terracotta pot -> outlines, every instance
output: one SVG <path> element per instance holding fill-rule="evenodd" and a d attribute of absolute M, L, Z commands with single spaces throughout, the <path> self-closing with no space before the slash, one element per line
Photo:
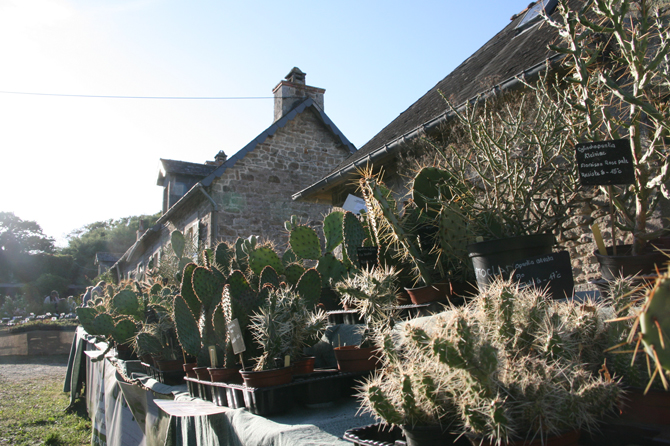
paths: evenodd
<path fill-rule="evenodd" d="M 194 367 L 193 370 L 194 371 L 196 375 L 198 380 L 203 381 L 210 381 L 211 378 L 207 367 L 201 366 L 203 367 Z"/>
<path fill-rule="evenodd" d="M 197 367 L 197 363 L 186 363 L 184 364 L 183 365 L 183 369 L 186 374 L 187 377 L 192 378 L 197 378 L 197 376 L 193 369 Z"/>
<path fill-rule="evenodd" d="M 543 443 L 539 437 L 532 441 L 520 440 L 513 441 L 506 443 L 501 443 L 505 446 L 578 446 L 578 441 L 580 437 L 580 433 L 579 429 L 574 431 L 570 431 L 559 435 L 546 438 Z M 495 441 L 482 440 L 481 438 L 468 436 L 468 438 L 473 446 L 493 446 L 497 444 Z"/>
<path fill-rule="evenodd" d="M 243 382 L 240 374 L 241 366 L 226 368 L 207 368 L 212 382 L 221 382 L 233 384 L 240 384 Z"/>
<path fill-rule="evenodd" d="M 241 370 L 240 373 L 244 381 L 245 386 L 257 388 L 275 386 L 291 383 L 293 372 L 293 366 L 261 371 Z"/>
<path fill-rule="evenodd" d="M 179 371 L 183 370 L 183 360 L 155 360 L 155 367 L 161 371 Z"/>
<path fill-rule="evenodd" d="M 649 390 L 645 396 L 643 389 L 635 388 L 631 388 L 626 391 L 625 399 L 620 410 L 620 419 L 623 420 L 637 423 L 666 425 L 670 425 L 670 393 L 662 390 Z"/>
<path fill-rule="evenodd" d="M 293 364 L 294 368 L 293 373 L 295 375 L 300 375 L 309 374 L 314 372 L 315 357 L 308 357 L 297 361 Z"/>
<path fill-rule="evenodd" d="M 335 347 L 334 350 L 338 365 L 338 370 L 341 372 L 345 372 L 366 371 L 373 370 L 378 367 L 379 363 L 378 359 L 375 356 L 375 348 L 373 347 L 360 348 L 359 346 L 343 346 L 341 347 Z"/>
<path fill-rule="evenodd" d="M 416 305 L 433 302 L 445 301 L 447 295 L 450 290 L 450 285 L 447 283 L 441 283 L 437 284 L 434 284 L 427 286 L 412 288 L 405 288 L 410 297 L 412 303 Z"/>

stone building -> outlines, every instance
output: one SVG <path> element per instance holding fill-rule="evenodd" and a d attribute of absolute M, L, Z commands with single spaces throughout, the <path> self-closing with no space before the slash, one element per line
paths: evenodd
<path fill-rule="evenodd" d="M 295 67 L 274 89 L 274 123 L 229 159 L 222 151 L 216 155 L 215 160 L 201 164 L 161 159 L 158 185 L 164 188 L 162 215 L 153 227 L 138 233 L 138 240 L 113 267 L 118 279 L 128 278 L 143 271 L 152 259 L 159 263 L 161 247 L 167 244 L 172 231 L 179 230 L 198 243 L 200 249 L 214 246 L 219 241 L 233 241 L 240 237 L 255 235 L 282 243 L 286 240 L 284 222 L 296 214 L 305 222 L 318 220 L 331 208 L 329 203 L 309 203 L 290 200 L 292 194 L 318 181 L 356 151 L 354 147 L 324 112 L 324 89 L 305 85 L 305 73 Z"/>

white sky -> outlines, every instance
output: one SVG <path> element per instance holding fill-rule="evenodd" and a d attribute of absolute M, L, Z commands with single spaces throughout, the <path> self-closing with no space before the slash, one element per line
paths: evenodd
<path fill-rule="evenodd" d="M 370 0 L 306 1 L 106 0 L 0 0 L 0 91 L 84 95 L 223 97 L 271 97 L 273 88 L 295 65 L 307 74 L 307 84 L 325 89 L 325 112 L 356 147 L 360 147 L 507 24 L 511 16 L 525 8 L 530 0 L 410 1 L 376 1 Z M 158 212 L 163 194 L 156 182 L 159 157 L 204 163 L 222 149 L 230 156 L 272 124 L 273 100 L 177 100 L 109 99 L 0 94 L 0 211 L 11 211 L 24 220 L 34 220 L 62 246 L 68 232 L 94 221 Z"/>

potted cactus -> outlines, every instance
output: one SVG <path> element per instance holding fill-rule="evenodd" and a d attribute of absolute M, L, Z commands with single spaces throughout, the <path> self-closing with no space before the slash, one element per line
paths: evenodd
<path fill-rule="evenodd" d="M 261 353 L 256 359 L 253 370 L 243 371 L 242 375 L 248 387 L 262 387 L 283 384 L 290 382 L 293 374 L 294 364 L 304 359 L 304 348 L 308 346 L 310 340 L 316 341 L 321 333 L 325 330 L 326 314 L 317 307 L 321 280 L 316 269 L 308 269 L 298 282 L 295 288 L 286 285 L 275 288 L 270 285 L 266 286 L 267 298 L 257 313 L 251 316 L 249 328 L 256 344 L 260 347 Z M 302 369 L 300 373 L 309 373 L 309 370 Z M 286 358 L 293 364 L 286 365 Z"/>
<path fill-rule="evenodd" d="M 449 287 L 448 281 L 442 274 L 441 267 L 437 268 L 436 257 L 431 255 L 434 245 L 434 230 L 433 236 L 426 234 L 421 238 L 417 233 L 417 228 L 425 224 L 428 218 L 421 209 L 406 209 L 402 217 L 391 190 L 387 188 L 381 179 L 380 175 L 374 175 L 370 169 L 361 172 L 360 186 L 367 198 L 369 218 L 375 221 L 376 233 L 381 244 L 389 246 L 391 250 L 397 254 L 397 261 L 402 264 L 410 263 L 414 277 L 414 287 L 406 289 L 415 304 L 433 301 L 442 301 L 446 299 L 446 291 Z"/>
<path fill-rule="evenodd" d="M 494 444 L 498 445 L 531 444 L 533 440 L 545 442 L 554 437 L 565 437 L 566 444 L 576 444 L 579 428 L 591 429 L 616 406 L 622 392 L 618 383 L 607 376 L 598 376 L 586 356 L 599 349 L 596 344 L 602 337 L 603 324 L 597 324 L 594 303 L 555 302 L 539 291 L 498 280 L 466 306 L 437 316 L 430 329 L 409 325 L 400 347 L 390 334 L 379 336 L 377 342 L 379 346 L 393 345 L 383 349 L 384 375 L 367 381 L 361 389 L 364 407 L 379 418 L 393 424 L 413 422 L 419 425 L 429 419 L 415 414 L 431 414 L 433 420 L 452 431 L 462 433 L 472 438 L 474 444 Z M 414 363 L 421 364 L 425 361 L 429 364 L 419 371 L 410 368 Z M 388 374 L 398 375 L 394 382 Z"/>
<path fill-rule="evenodd" d="M 370 334 L 376 330 L 393 325 L 393 320 L 397 312 L 398 274 L 394 268 L 390 267 L 384 268 L 378 267 L 371 270 L 363 270 L 335 284 L 334 288 L 341 297 L 343 303 L 356 309 L 361 319 L 365 324 L 361 345 L 336 346 L 334 350 L 340 371 L 360 371 L 373 370 L 378 366 L 377 349 L 370 338 Z"/>
<path fill-rule="evenodd" d="M 204 377 L 210 379 L 209 369 L 218 367 L 235 368 L 235 359 L 231 352 L 227 331 L 227 324 L 237 318 L 242 328 L 247 326 L 249 314 L 257 308 L 260 302 L 259 293 L 251 287 L 242 273 L 238 270 L 226 275 L 216 267 L 224 261 L 220 256 L 214 267 L 198 266 L 192 263 L 185 266 L 182 276 L 181 294 L 174 298 L 174 319 L 178 338 L 184 352 L 196 358 L 198 367 L 194 369 L 199 378 Z M 213 256 L 221 254 L 224 249 L 217 248 Z M 215 354 L 209 354 L 212 346 Z M 216 362 L 212 363 L 213 356 Z"/>

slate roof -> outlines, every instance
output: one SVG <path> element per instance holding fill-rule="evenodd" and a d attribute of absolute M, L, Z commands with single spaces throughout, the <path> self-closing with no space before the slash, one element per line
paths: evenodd
<path fill-rule="evenodd" d="M 390 146 L 405 139 L 411 139 L 447 117 L 445 101 L 440 94 L 441 91 L 453 104 L 460 105 L 487 91 L 503 89 L 513 83 L 518 76 L 523 76 L 531 71 L 541 71 L 547 62 L 553 63 L 561 57 L 548 49 L 548 44 L 552 43 L 559 37 L 556 29 L 543 22 L 519 33 L 515 28 L 523 19 L 524 14 L 520 13 L 502 30 L 378 133 L 355 153 L 344 161 L 321 181 L 295 194 L 294 199 L 307 198 L 314 194 L 346 181 L 354 166 L 374 157 L 381 161 L 391 154 Z M 558 13 L 555 9 L 551 16 L 556 17 Z"/>
<path fill-rule="evenodd" d="M 163 180 L 166 174 L 173 174 L 184 175 L 203 178 L 210 174 L 217 166 L 216 165 L 202 164 L 182 161 L 165 159 L 160 159 L 161 168 L 157 182 L 159 186 L 163 186 Z"/>

